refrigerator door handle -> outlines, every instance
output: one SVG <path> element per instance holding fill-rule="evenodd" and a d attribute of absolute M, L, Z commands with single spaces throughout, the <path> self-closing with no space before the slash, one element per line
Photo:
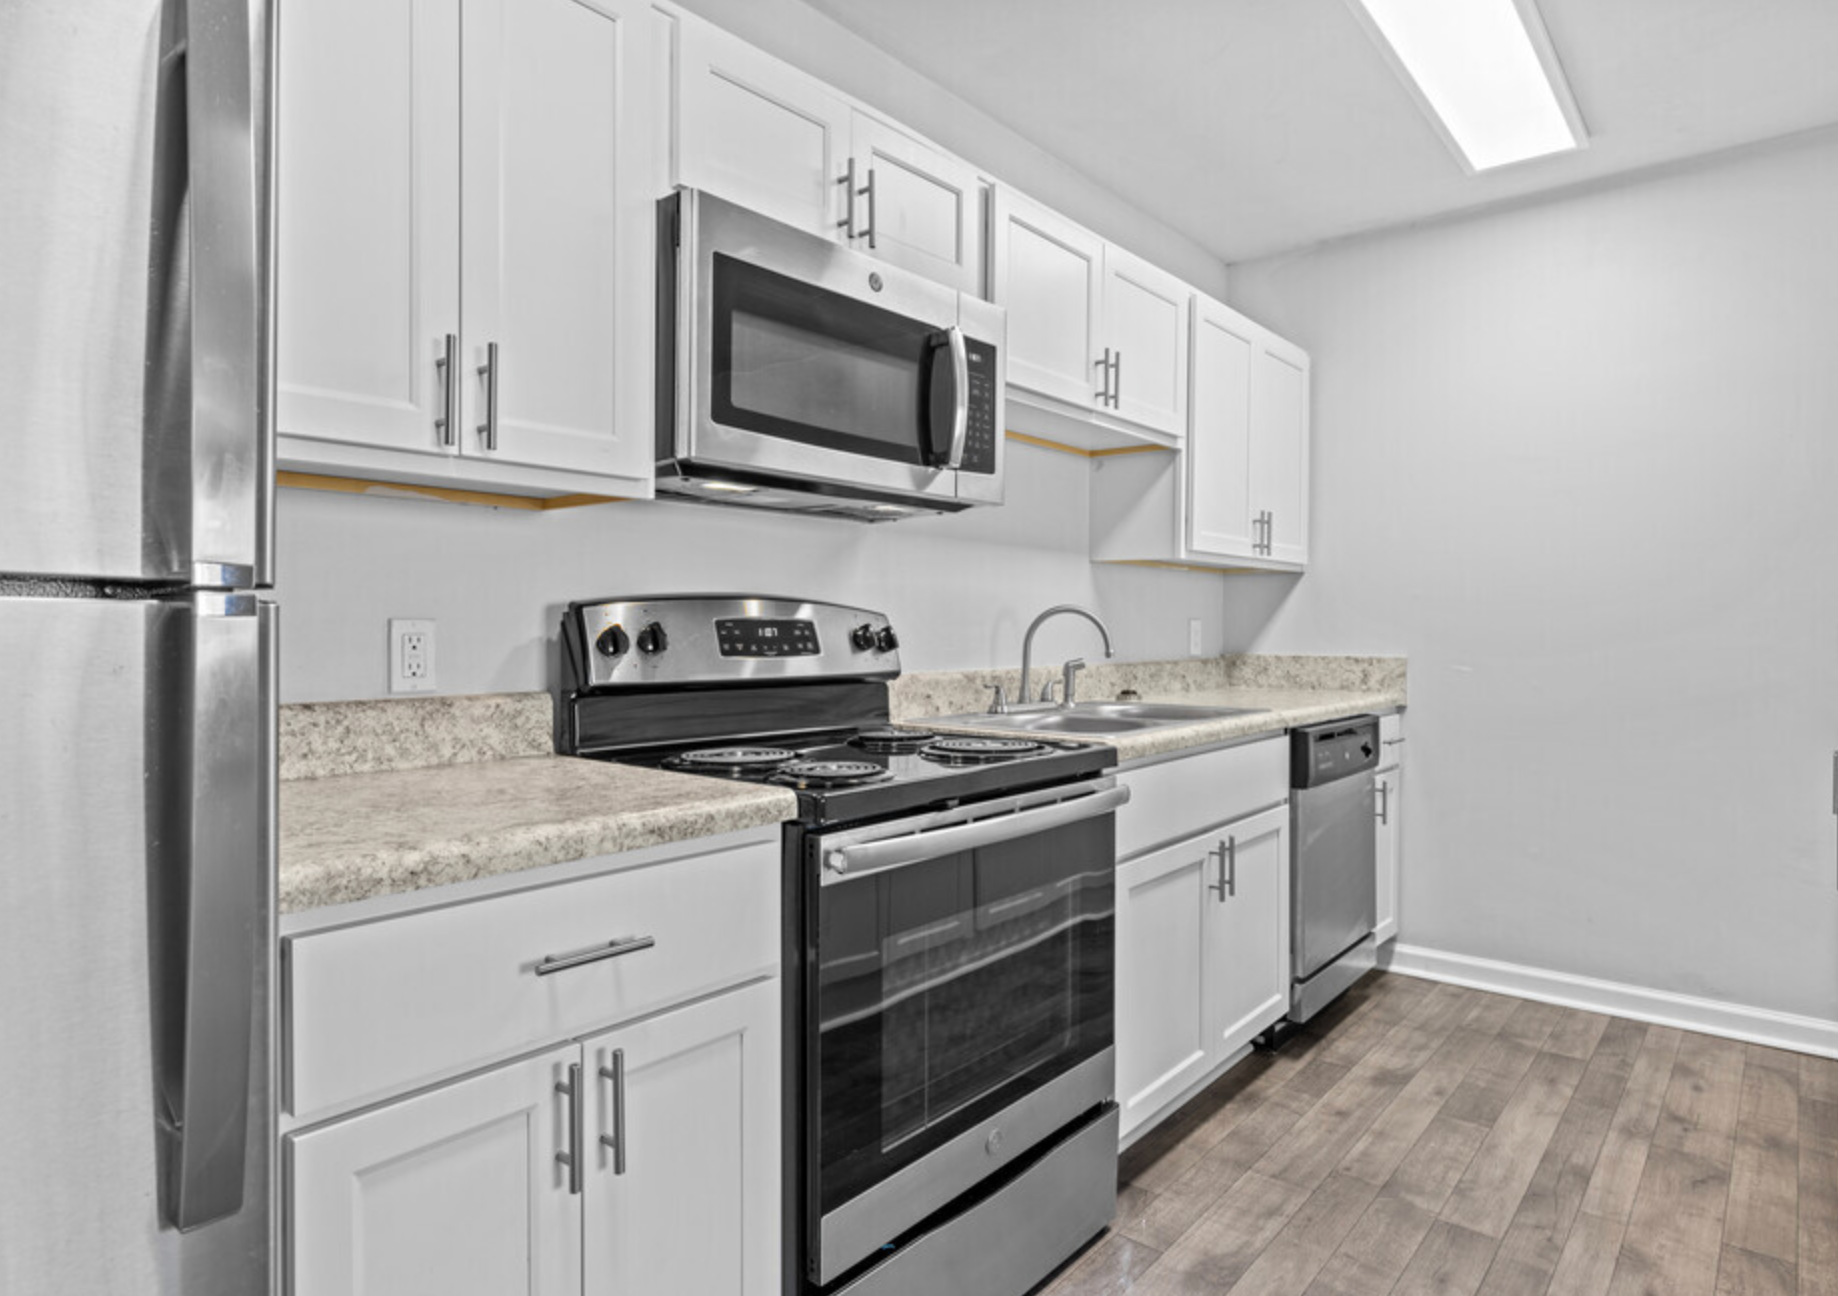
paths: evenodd
<path fill-rule="evenodd" d="M 271 583 L 274 470 L 271 256 L 272 0 L 184 0 L 184 116 L 190 305 L 188 374 L 190 543 L 194 582 L 244 587 Z"/>
<path fill-rule="evenodd" d="M 191 595 L 191 615 L 178 618 L 162 649 L 175 693 L 157 738 L 160 761 L 170 774 L 158 780 L 165 831 L 158 865 L 161 901 L 153 916 L 164 975 L 160 1065 L 165 1150 L 163 1208 L 172 1226 L 185 1232 L 242 1209 L 250 1128 L 250 1070 L 261 1042 L 254 1038 L 257 988 L 249 966 L 259 954 L 267 927 L 263 906 L 275 865 L 275 786 L 276 612 L 247 592 L 202 592 Z"/>

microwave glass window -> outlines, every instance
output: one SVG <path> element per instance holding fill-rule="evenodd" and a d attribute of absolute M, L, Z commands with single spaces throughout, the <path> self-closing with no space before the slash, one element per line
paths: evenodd
<path fill-rule="evenodd" d="M 856 341 L 826 336 L 796 322 L 737 310 L 733 316 L 732 402 L 738 409 L 773 421 L 854 434 L 887 443 L 898 458 L 916 457 L 914 422 L 920 399 L 920 367 L 910 360 Z"/>
<path fill-rule="evenodd" d="M 710 407 L 717 423 L 785 440 L 917 466 L 926 462 L 931 370 L 947 354 L 937 345 L 938 331 L 928 324 L 718 253 L 713 258 Z"/>

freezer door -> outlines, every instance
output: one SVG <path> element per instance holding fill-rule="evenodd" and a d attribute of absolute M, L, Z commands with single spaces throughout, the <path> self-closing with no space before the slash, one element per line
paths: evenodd
<path fill-rule="evenodd" d="M 0 742 L 0 1095 L 0 1292 L 130 1292 L 147 1296 L 245 1296 L 270 1290 L 273 1112 L 274 614 L 248 594 L 205 594 L 168 602 L 0 598 L 0 692 L 7 721 Z"/>
<path fill-rule="evenodd" d="M 0 413 L 7 431 L 0 473 L 0 574 L 245 585 L 270 583 L 273 471 L 269 403 L 269 0 L 84 0 L 78 4 L 0 3 L 0 283 L 7 287 L 0 323 Z"/>

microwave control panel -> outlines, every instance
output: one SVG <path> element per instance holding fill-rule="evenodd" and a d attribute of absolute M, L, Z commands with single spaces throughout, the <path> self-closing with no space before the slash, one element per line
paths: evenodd
<path fill-rule="evenodd" d="M 1002 434 L 997 425 L 998 389 L 996 348 L 989 343 L 968 338 L 965 346 L 969 379 L 967 426 L 965 448 L 960 471 L 992 475 L 996 470 L 996 438 Z"/>

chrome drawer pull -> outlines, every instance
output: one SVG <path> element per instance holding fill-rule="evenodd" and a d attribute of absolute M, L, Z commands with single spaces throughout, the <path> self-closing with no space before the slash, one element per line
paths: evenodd
<path fill-rule="evenodd" d="M 618 938 L 607 944 L 567 954 L 547 956 L 534 967 L 535 975 L 542 976 L 652 948 L 656 943 L 655 938 L 649 936 Z"/>

